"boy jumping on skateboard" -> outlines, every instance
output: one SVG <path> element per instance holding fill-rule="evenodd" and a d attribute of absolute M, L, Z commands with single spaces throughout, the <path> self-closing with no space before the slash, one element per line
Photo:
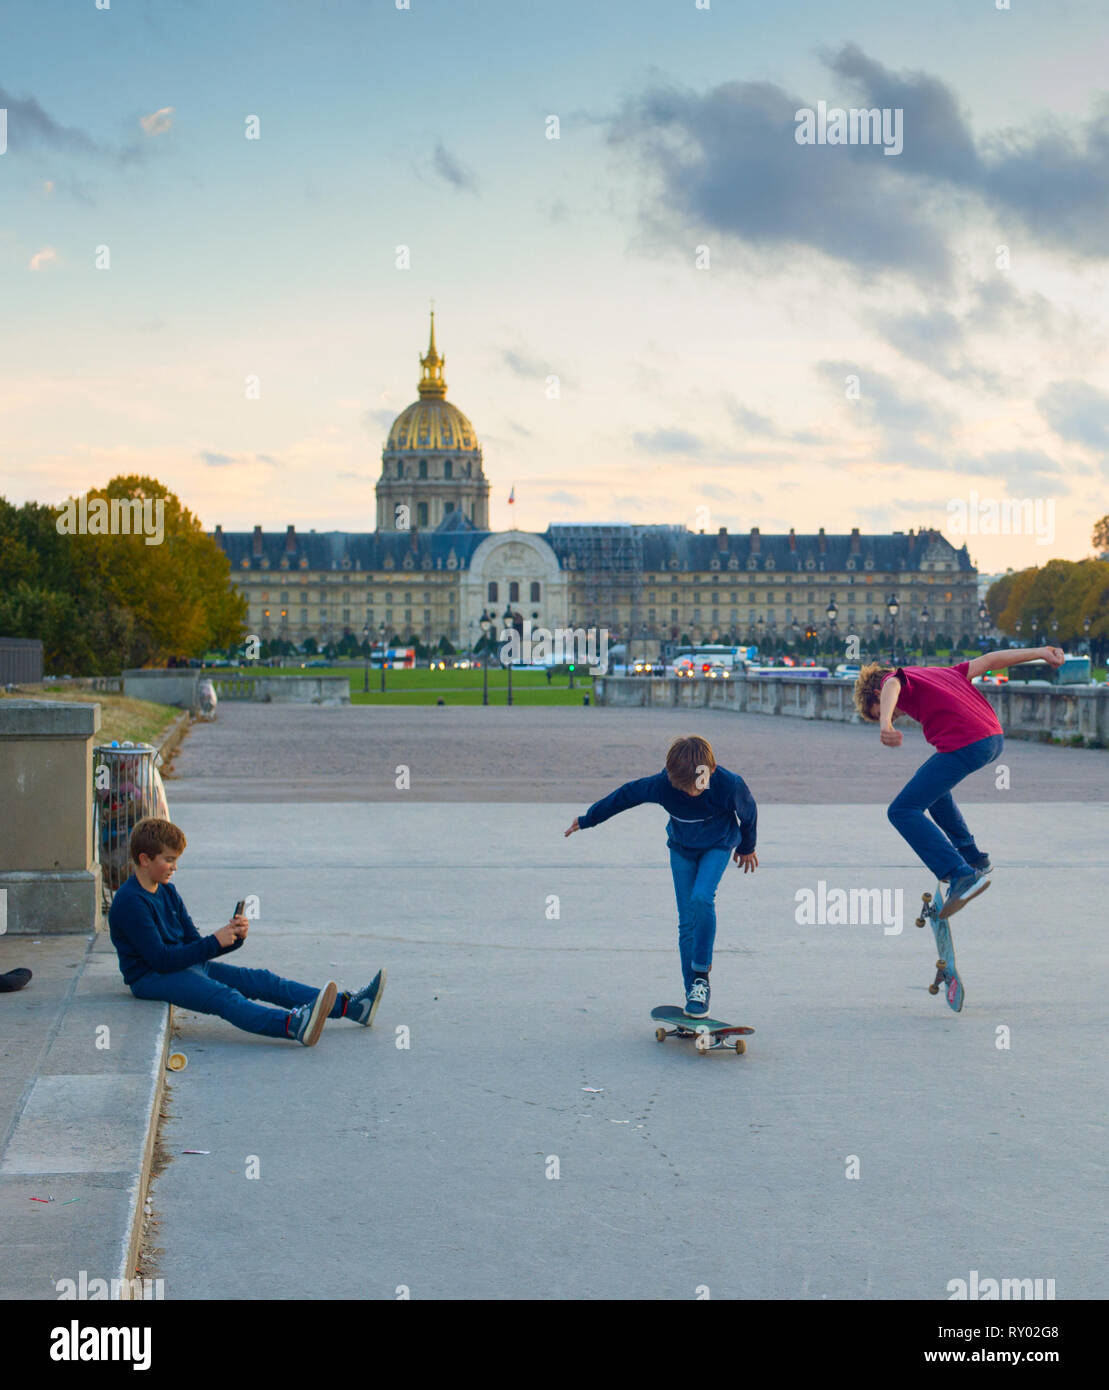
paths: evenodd
<path fill-rule="evenodd" d="M 940 917 L 946 919 L 989 886 L 986 876 L 992 869 L 988 855 L 979 850 L 951 794 L 953 787 L 973 772 L 997 760 L 1003 748 L 1003 732 L 992 706 L 970 681 L 987 672 L 1039 659 L 1056 668 L 1063 663 L 1063 651 L 1055 646 L 992 652 L 951 667 L 890 667 L 875 663 L 863 667 L 855 683 L 855 708 L 863 719 L 879 724 L 882 745 L 900 747 L 903 735 L 893 727 L 894 719 L 906 714 L 920 722 L 926 740 L 936 749 L 887 808 L 890 821 L 937 879 L 950 885 Z"/>
<path fill-rule="evenodd" d="M 644 803 L 658 803 L 669 812 L 668 843 L 679 921 L 679 949 L 688 1017 L 707 1016 L 710 995 L 709 982 L 716 925 L 714 895 L 730 857 L 747 872 L 754 872 L 758 862 L 756 851 L 757 806 L 743 779 L 717 764 L 710 743 L 701 737 L 689 736 L 676 739 L 669 748 L 664 771 L 626 783 L 579 815 L 564 833 L 566 837 L 578 830 L 594 827 L 619 812 Z"/>
<path fill-rule="evenodd" d="M 334 980 L 319 990 L 265 971 L 239 968 L 213 959 L 242 947 L 250 927 L 247 917 L 239 915 L 211 935 L 201 937 L 171 880 L 187 841 L 182 831 L 168 820 L 147 817 L 135 826 L 130 839 L 130 855 L 136 867 L 114 897 L 109 913 L 110 934 L 125 982 L 136 997 L 166 1001 L 197 1012 L 218 1015 L 245 1031 L 291 1040 L 310 1047 L 317 1042 L 326 1018 L 345 1018 L 369 1027 L 380 1002 L 386 976 L 382 969 L 362 991 L 338 994 Z M 257 999 L 280 1007 L 264 1007 Z"/>

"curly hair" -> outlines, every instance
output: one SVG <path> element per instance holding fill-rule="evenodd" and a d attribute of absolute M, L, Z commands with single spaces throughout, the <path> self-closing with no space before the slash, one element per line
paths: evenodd
<path fill-rule="evenodd" d="M 880 698 L 880 692 L 883 679 L 887 674 L 892 674 L 895 668 L 877 663 L 871 663 L 862 667 L 854 685 L 854 702 L 855 708 L 860 717 L 868 722 L 876 722 L 870 712 L 872 703 Z"/>

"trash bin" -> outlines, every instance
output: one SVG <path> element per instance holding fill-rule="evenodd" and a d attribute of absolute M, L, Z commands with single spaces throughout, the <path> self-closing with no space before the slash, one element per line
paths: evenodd
<path fill-rule="evenodd" d="M 170 818 L 163 782 L 158 768 L 159 754 L 152 745 L 126 743 L 95 746 L 93 752 L 94 794 L 97 816 L 96 834 L 105 901 L 110 903 L 111 898 L 133 870 L 129 850 L 130 835 L 135 825 L 145 817 Z"/>

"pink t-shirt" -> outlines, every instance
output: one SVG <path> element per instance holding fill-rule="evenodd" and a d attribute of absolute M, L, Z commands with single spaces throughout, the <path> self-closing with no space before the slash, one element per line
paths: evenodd
<path fill-rule="evenodd" d="M 899 667 L 894 673 L 901 685 L 896 708 L 920 722 L 926 740 L 940 752 L 952 752 L 992 735 L 1000 735 L 1003 731 L 990 703 L 971 683 L 968 677 L 969 661 L 950 667 Z"/>

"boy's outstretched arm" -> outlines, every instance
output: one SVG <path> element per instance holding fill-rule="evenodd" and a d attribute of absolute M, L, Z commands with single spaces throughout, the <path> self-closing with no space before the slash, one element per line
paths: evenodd
<path fill-rule="evenodd" d="M 1036 648 L 1014 649 L 991 652 L 973 659 L 969 662 L 967 676 L 972 680 L 993 670 L 1005 669 L 1011 666 L 1034 660 L 1044 660 L 1049 665 L 1057 668 L 1063 663 L 1064 654 L 1061 648 L 1050 646 Z"/>
<path fill-rule="evenodd" d="M 631 807 L 649 802 L 661 802 L 662 789 L 668 778 L 665 772 L 627 782 L 601 800 L 595 803 L 581 816 L 577 817 L 564 834 L 564 838 L 577 830 L 594 827 L 614 815 Z"/>

